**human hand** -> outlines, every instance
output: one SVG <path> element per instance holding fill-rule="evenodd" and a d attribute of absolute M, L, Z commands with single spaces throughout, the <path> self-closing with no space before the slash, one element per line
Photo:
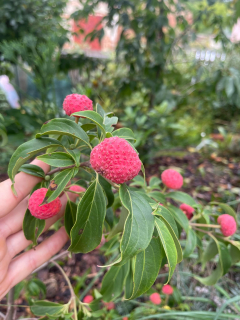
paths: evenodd
<path fill-rule="evenodd" d="M 0 184 L 0 300 L 4 297 L 12 287 L 24 279 L 38 267 L 47 261 L 61 249 L 69 239 L 64 227 L 60 228 L 56 233 L 40 244 L 33 249 L 18 255 L 22 251 L 33 242 L 26 239 L 22 228 L 23 219 L 28 205 L 29 194 L 33 187 L 42 179 L 20 172 L 15 178 L 15 188 L 19 197 L 14 196 L 11 187 L 12 182 L 8 179 Z M 62 205 L 61 211 L 55 216 L 46 220 L 46 226 L 44 232 L 61 217 L 63 216 L 67 200 L 66 194 L 60 197 Z M 50 167 L 46 164 L 39 160 L 35 160 L 31 163 L 37 165 L 43 169 L 45 173 L 49 171 Z M 68 193 L 70 200 L 75 201 L 78 194 Z"/>

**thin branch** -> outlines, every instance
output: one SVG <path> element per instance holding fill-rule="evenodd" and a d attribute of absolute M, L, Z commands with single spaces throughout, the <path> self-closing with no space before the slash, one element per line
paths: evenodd
<path fill-rule="evenodd" d="M 5 319 L 6 320 L 13 320 L 14 308 L 13 303 L 14 305 L 14 293 L 15 287 L 12 287 L 9 292 L 8 294 L 7 305 L 8 305 L 7 312 Z"/>
<path fill-rule="evenodd" d="M 76 296 L 74 292 L 74 290 L 68 277 L 64 271 L 60 266 L 59 264 L 54 261 L 51 262 L 60 270 L 60 271 L 64 277 L 69 287 L 71 294 L 71 300 L 73 300 L 74 312 L 74 319 L 77 320 L 78 317 L 77 316 L 76 298 Z"/>
<path fill-rule="evenodd" d="M 51 175 L 57 172 L 64 171 L 62 170 L 73 168 L 75 167 L 75 164 L 73 165 L 68 166 L 64 167 L 59 167 L 55 169 L 54 169 L 51 171 L 47 173 L 47 175 Z"/>
<path fill-rule="evenodd" d="M 195 227 L 193 227 L 194 230 L 207 234 L 210 236 L 212 235 L 211 232 L 206 231 Z"/>
<path fill-rule="evenodd" d="M 191 226 L 195 227 L 199 227 L 214 228 L 221 228 L 221 226 L 220 225 L 206 224 L 194 223 L 190 223 Z"/>

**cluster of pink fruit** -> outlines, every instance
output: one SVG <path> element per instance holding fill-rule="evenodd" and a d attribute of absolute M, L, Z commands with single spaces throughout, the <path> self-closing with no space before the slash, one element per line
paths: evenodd
<path fill-rule="evenodd" d="M 114 302 L 103 302 L 103 303 L 106 308 L 106 309 L 110 311 L 110 310 L 115 309 L 115 305 Z M 88 304 L 92 302 L 94 299 L 92 295 L 88 295 L 84 297 L 83 302 L 84 303 Z M 123 317 L 122 320 L 128 320 L 128 317 Z"/>
<path fill-rule="evenodd" d="M 107 179 L 114 183 L 121 184 L 130 180 L 137 176 L 141 168 L 141 162 L 137 153 L 125 139 L 117 137 L 111 137 L 105 139 L 99 144 L 92 149 L 90 156 L 90 162 L 93 169 Z M 35 191 L 31 196 L 29 202 L 29 209 L 32 215 L 40 219 L 47 219 L 57 214 L 61 208 L 61 202 L 59 197 L 52 202 L 41 205 L 43 202 L 47 192 L 47 188 L 42 188 Z M 66 97 L 63 103 L 63 108 L 68 116 L 80 111 L 93 110 L 93 103 L 86 95 L 72 94 Z M 163 184 L 168 188 L 176 190 L 181 188 L 183 184 L 183 178 L 180 173 L 172 169 L 168 169 L 163 172 L 161 176 Z M 234 218 L 228 214 L 224 214 L 218 218 L 218 222 L 221 226 L 221 230 L 224 236 L 228 236 L 233 235 L 236 231 L 236 223 Z M 194 208 L 186 204 L 182 204 L 180 208 L 186 215 L 189 220 L 193 218 Z M 83 192 L 86 190 L 79 186 L 73 186 L 69 189 L 76 192 Z"/>
<path fill-rule="evenodd" d="M 156 293 L 151 294 L 149 298 L 152 303 L 157 305 L 161 304 L 161 298 L 160 294 L 156 292 Z M 171 285 L 167 284 L 168 285 L 164 285 L 162 289 L 162 293 L 167 296 L 169 296 L 173 294 L 173 288 Z M 91 303 L 94 299 L 92 295 L 88 295 L 84 297 L 83 302 L 87 304 Z M 104 304 L 107 309 L 107 310 L 111 310 L 115 308 L 115 306 L 114 302 L 107 302 L 109 303 L 104 302 Z M 128 317 L 123 317 L 122 320 L 128 320 Z"/>
<path fill-rule="evenodd" d="M 183 178 L 181 174 L 175 170 L 171 169 L 168 169 L 163 172 L 161 176 L 162 180 L 166 187 L 177 190 L 181 188 L 183 184 Z M 237 229 L 237 225 L 235 220 L 234 217 L 228 214 L 224 214 L 220 216 L 219 216 L 217 220 L 218 224 L 220 225 L 222 234 L 226 237 L 233 235 L 236 231 Z M 187 204 L 182 204 L 181 203 L 180 208 L 184 213 L 187 217 L 189 221 L 193 218 L 194 208 Z"/>
<path fill-rule="evenodd" d="M 150 301 L 155 304 L 157 305 L 161 304 L 161 298 L 160 294 L 156 292 L 156 293 L 151 294 L 150 297 Z M 162 289 L 162 293 L 165 295 L 169 296 L 173 294 L 173 290 L 174 291 L 172 286 L 168 284 L 166 285 L 164 285 Z"/>

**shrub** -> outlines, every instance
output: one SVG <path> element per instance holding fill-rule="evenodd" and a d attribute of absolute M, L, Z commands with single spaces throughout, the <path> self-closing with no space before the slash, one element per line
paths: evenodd
<path fill-rule="evenodd" d="M 116 183 L 116 177 L 122 174 L 120 169 L 124 166 L 130 173 L 127 163 L 131 160 L 122 158 L 126 148 L 132 152 L 128 154 L 135 157 L 137 152 L 134 146 L 134 133 L 128 128 L 113 129 L 119 119 L 110 113 L 106 113 L 98 103 L 95 111 L 89 110 L 73 113 L 70 118 L 59 118 L 53 119 L 44 124 L 34 139 L 22 144 L 13 154 L 9 164 L 8 173 L 13 184 L 12 189 L 15 194 L 14 185 L 15 175 L 19 170 L 33 175 L 42 176 L 44 181 L 37 187 L 47 189 L 43 204 L 48 204 L 56 200 L 61 193 L 67 191 L 78 192 L 81 199 L 77 206 L 69 200 L 65 213 L 64 224 L 71 241 L 69 251 L 75 253 L 87 253 L 98 247 L 104 234 L 106 241 L 114 243 L 117 255 L 114 261 L 107 263 L 110 268 L 104 276 L 100 293 L 96 300 L 102 299 L 108 307 L 113 305 L 113 301 L 124 292 L 125 299 L 134 299 L 148 290 L 154 283 L 161 268 L 166 264 L 168 265 L 168 283 L 171 278 L 178 263 L 189 256 L 197 249 L 203 269 L 208 261 L 218 256 L 217 268 L 207 277 L 203 278 L 199 275 L 194 275 L 196 279 L 206 285 L 213 285 L 226 273 L 232 265 L 240 260 L 240 243 L 222 235 L 220 231 L 221 226 L 217 222 L 219 210 L 228 214 L 236 222 L 236 212 L 226 204 L 211 202 L 205 207 L 198 203 L 189 195 L 177 190 L 167 189 L 159 178 L 153 177 L 147 186 L 143 165 L 141 165 L 141 174 L 137 176 L 138 170 L 134 173 L 132 181 L 125 181 L 120 184 Z M 23 230 L 27 239 L 36 244 L 36 233 L 38 237 L 45 225 L 45 221 L 34 218 L 27 209 L 23 224 Z M 94 171 L 89 160 L 94 149 L 98 150 L 95 155 L 104 163 L 112 157 L 107 169 L 115 173 L 104 178 L 106 169 Z M 45 175 L 41 168 L 27 163 L 35 155 L 40 160 L 52 166 L 51 170 Z M 184 203 L 194 208 L 193 217 L 189 220 L 179 207 L 179 203 Z M 123 144 L 119 144 L 118 149 L 111 148 L 107 143 L 108 154 L 104 154 L 105 141 L 112 141 L 117 142 L 125 140 Z M 39 316 L 44 315 L 46 302 L 36 301 L 31 307 L 33 314 L 36 306 L 42 306 Z M 82 180 L 76 181 L 77 176 L 83 176 L 84 171 L 85 175 L 84 189 L 78 190 L 70 186 L 83 184 Z M 30 221 L 39 230 L 35 233 L 29 231 Z M 183 177 L 177 172 L 177 177 L 180 182 L 175 189 L 182 187 Z M 169 169 L 167 178 L 176 177 L 176 171 Z M 69 304 L 62 307 L 62 313 L 68 313 L 71 308 Z M 88 308 L 80 303 L 79 309 L 89 315 Z M 183 252 L 179 241 L 180 237 L 186 238 Z M 120 212 L 120 217 L 117 223 L 113 223 L 116 211 Z M 208 240 L 207 248 L 203 247 L 203 239 Z"/>

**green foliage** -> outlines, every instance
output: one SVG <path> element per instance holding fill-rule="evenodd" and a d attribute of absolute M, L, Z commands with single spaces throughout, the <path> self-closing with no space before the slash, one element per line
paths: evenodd
<path fill-rule="evenodd" d="M 133 129 L 137 140 L 137 147 L 144 161 L 151 160 L 154 155 L 162 149 L 166 149 L 170 147 L 184 147 L 197 144 L 201 141 L 201 132 L 212 133 L 218 120 L 230 121 L 239 114 L 239 68 L 238 64 L 239 48 L 238 44 L 231 43 L 228 30 L 232 28 L 239 14 L 237 1 L 224 2 L 220 1 L 178 1 L 177 5 L 173 0 L 167 3 L 163 1 L 119 1 L 117 6 L 112 1 L 104 0 L 108 10 L 106 16 L 102 19 L 107 26 L 117 26 L 121 32 L 114 61 L 107 62 L 105 66 L 98 70 L 91 73 L 90 83 L 85 80 L 84 85 L 88 87 L 89 93 L 98 99 L 96 91 L 106 107 L 111 106 L 110 101 L 114 103 L 122 125 Z M 199 32 L 207 35 L 212 34 L 220 49 L 214 53 L 226 53 L 226 60 L 223 62 L 216 58 L 215 61 L 198 61 L 194 58 L 193 51 L 200 49 L 208 50 L 208 43 L 199 44 L 197 40 Z M 86 19 L 97 7 L 101 1 L 80 1 L 83 8 L 72 15 L 75 20 Z M 104 31 L 95 30 L 88 35 L 87 39 L 102 38 Z"/>
<path fill-rule="evenodd" d="M 95 111 L 78 112 L 72 116 L 84 117 L 77 124 L 71 119 L 56 118 L 44 124 L 34 139 L 23 144 L 14 153 L 9 164 L 9 175 L 13 183 L 17 172 L 22 171 L 35 176 L 46 177 L 41 170 L 26 163 L 34 156 L 52 166 L 51 179 L 42 183 L 49 189 L 47 196 L 49 202 L 70 188 L 66 185 L 75 177 L 83 179 L 85 190 L 77 205 L 68 200 L 64 217 L 65 228 L 72 241 L 68 251 L 85 253 L 93 250 L 100 244 L 103 234 L 108 240 L 105 254 L 111 258 L 105 264 L 110 267 L 103 279 L 101 294 L 95 294 L 96 301 L 111 301 L 123 295 L 127 299 L 134 299 L 151 289 L 164 263 L 168 266 L 168 282 L 172 278 L 175 268 L 182 259 L 196 257 L 203 269 L 207 263 L 218 265 L 209 276 L 193 275 L 198 281 L 208 285 L 213 285 L 226 274 L 232 265 L 240 261 L 240 242 L 223 237 L 219 230 L 213 231 L 211 224 L 216 225 L 218 209 L 237 218 L 235 211 L 225 204 L 212 203 L 204 207 L 184 192 L 164 190 L 159 179 L 153 177 L 148 185 L 142 176 L 135 177 L 130 185 L 117 185 L 106 180 L 94 171 L 86 160 L 93 147 L 107 137 L 118 136 L 125 139 L 141 152 L 142 160 L 152 158 L 160 148 L 172 146 L 187 146 L 198 142 L 202 131 L 211 132 L 217 118 L 228 121 L 239 113 L 239 69 L 228 57 L 223 67 L 213 63 L 207 67 L 192 59 L 185 64 L 179 63 L 179 59 L 186 59 L 185 49 L 198 32 L 214 32 L 216 40 L 220 42 L 227 53 L 236 46 L 230 45 L 223 29 L 230 26 L 237 17 L 239 9 L 236 1 L 222 3 L 218 1 L 181 1 L 177 4 L 173 1 L 120 1 L 116 3 L 105 0 L 109 11 L 104 19 L 108 27 L 113 24 L 114 16 L 118 16 L 118 24 L 122 31 L 116 52 L 116 61 L 97 62 L 79 55 L 75 60 L 68 61 L 68 57 L 60 57 L 59 38 L 46 35 L 42 41 L 35 36 L 22 36 L 22 41 L 5 42 L 0 46 L 6 58 L 28 71 L 23 63 L 27 63 L 34 75 L 34 81 L 41 93 L 40 116 L 35 119 L 36 127 L 59 112 L 51 107 L 46 95 L 52 87 L 53 79 L 59 68 L 65 71 L 80 64 L 84 80 L 88 83 L 88 90 L 93 97 L 100 97 L 108 109 L 114 104 L 121 122 L 117 130 L 113 130 L 119 119 L 111 113 L 106 113 L 98 103 Z M 51 318 L 72 318 L 71 299 L 67 305 L 56 304 L 44 301 L 36 301 L 30 310 L 38 316 L 49 314 Z M 178 301 L 180 311 L 167 312 L 150 311 L 145 317 L 169 318 L 192 317 L 212 319 L 213 314 L 209 312 L 186 312 L 187 306 L 175 295 L 172 300 Z M 44 227 L 41 221 L 33 218 L 27 210 L 24 220 L 23 228 L 25 236 L 35 244 Z M 98 311 L 90 304 L 90 312 L 83 304 L 78 302 L 79 318 L 86 319 L 92 317 L 108 319 L 114 318 L 116 311 Z M 83 9 L 73 15 L 77 19 L 87 17 L 101 1 L 83 1 Z M 195 207 L 194 221 L 189 221 L 179 206 L 181 202 Z M 169 24 L 168 15 L 175 12 L 178 27 L 172 28 Z M 144 318 L 143 309 L 139 306 L 132 314 Z M 193 14 L 191 24 L 186 18 L 186 9 Z M 102 37 L 102 32 L 94 32 L 89 37 Z M 221 310 L 217 315 L 221 319 L 226 318 Z M 20 119 L 21 111 L 16 111 Z M 7 125 L 11 124 L 8 116 Z M 132 129 L 121 127 L 125 125 Z M 237 10 L 233 12 L 234 5 Z"/>
<path fill-rule="evenodd" d="M 44 122 L 56 113 L 56 109 L 52 114 L 51 109 L 47 106 L 51 103 L 47 99 L 49 91 L 53 90 L 53 81 L 54 77 L 57 73 L 60 55 L 59 37 L 55 33 L 45 38 L 41 43 L 38 38 L 32 35 L 27 35 L 23 37 L 22 41 L 16 40 L 9 41 L 5 40 L 0 44 L 0 51 L 2 51 L 5 59 L 16 65 L 20 66 L 30 77 L 32 76 L 35 84 L 41 96 L 41 108 L 40 119 Z"/>
<path fill-rule="evenodd" d="M 97 247 L 101 241 L 103 230 L 103 225 L 105 217 L 106 211 L 106 203 L 103 191 L 101 186 L 97 178 L 90 186 L 87 190 L 79 204 L 77 212 L 76 222 L 73 227 L 71 233 L 71 245 L 69 248 L 70 251 L 75 252 L 83 252 L 85 253 L 91 251 Z"/>
<path fill-rule="evenodd" d="M 177 264 L 190 256 L 198 254 L 198 260 L 204 269 L 209 260 L 215 260 L 218 255 L 217 268 L 207 277 L 202 277 L 198 274 L 193 276 L 204 285 L 213 285 L 226 273 L 232 265 L 240 260 L 240 245 L 238 241 L 223 237 L 216 225 L 219 210 L 233 216 L 236 220 L 236 213 L 229 205 L 213 202 L 204 207 L 187 194 L 180 191 L 166 191 L 162 186 L 161 180 L 156 177 L 152 177 L 147 185 L 145 179 L 140 175 L 134 178 L 130 185 L 123 184 L 119 185 L 105 179 L 93 170 L 88 160 L 89 154 L 93 147 L 105 139 L 108 133 L 134 141 L 134 136 L 131 130 L 126 128 L 114 130 L 113 126 L 116 121 L 112 115 L 107 113 L 98 105 L 96 111 L 83 111 L 75 114 L 82 117 L 77 124 L 71 119 L 54 119 L 43 125 L 35 139 L 29 141 L 18 147 L 11 159 L 9 166 L 9 175 L 14 185 L 14 177 L 19 170 L 35 176 L 47 177 L 38 166 L 26 164 L 32 157 L 45 152 L 37 157 L 53 167 L 47 175 L 51 177 L 40 184 L 48 188 L 46 196 L 49 203 L 63 192 L 67 192 L 69 188 L 68 183 L 83 170 L 86 174 L 85 191 L 80 194 L 80 200 L 77 205 L 69 200 L 65 209 L 64 226 L 71 239 L 69 251 L 85 253 L 92 251 L 99 245 L 105 233 L 108 241 L 106 255 L 113 255 L 105 265 L 110 267 L 103 279 L 101 294 L 97 294 L 96 301 L 101 298 L 106 302 L 114 301 L 124 293 L 124 297 L 129 300 L 134 299 L 148 291 L 154 283 L 162 266 L 167 263 L 168 267 L 168 283 L 172 277 Z M 57 318 L 61 312 L 67 318 L 71 316 L 71 308 L 69 304 L 61 305 L 38 301 L 31 306 L 31 311 L 40 316 L 45 313 Z M 34 218 L 27 209 L 24 219 L 23 226 L 25 237 L 37 245 L 37 239 L 45 227 L 45 221 Z M 192 221 L 189 221 L 184 213 L 179 207 L 179 203 L 185 203 L 194 207 L 195 213 Z M 91 315 L 85 306 L 80 304 L 78 310 L 87 316 Z M 208 245 L 205 249 L 203 244 L 207 241 Z M 92 308 L 93 315 L 98 312 Z M 183 230 L 186 232 L 182 239 Z M 212 228 L 218 229 L 213 232 Z"/>
<path fill-rule="evenodd" d="M 24 234 L 27 240 L 31 240 L 32 241 L 34 246 L 37 245 L 37 240 L 40 235 L 43 231 L 45 227 L 45 220 L 42 220 L 38 219 L 31 215 L 29 209 L 27 209 L 25 214 L 23 222 L 23 226 Z"/>
<path fill-rule="evenodd" d="M 66 2 L 65 0 L 52 0 L 48 1 L 44 0 L 19 0 L 21 1 L 11 0 L 7 1 L 1 0 L 0 3 L 0 42 L 5 41 L 3 40 L 9 41 L 23 38 L 26 35 L 30 34 L 38 38 L 40 41 L 52 33 L 62 33 L 63 29 L 60 24 L 61 18 Z"/>

